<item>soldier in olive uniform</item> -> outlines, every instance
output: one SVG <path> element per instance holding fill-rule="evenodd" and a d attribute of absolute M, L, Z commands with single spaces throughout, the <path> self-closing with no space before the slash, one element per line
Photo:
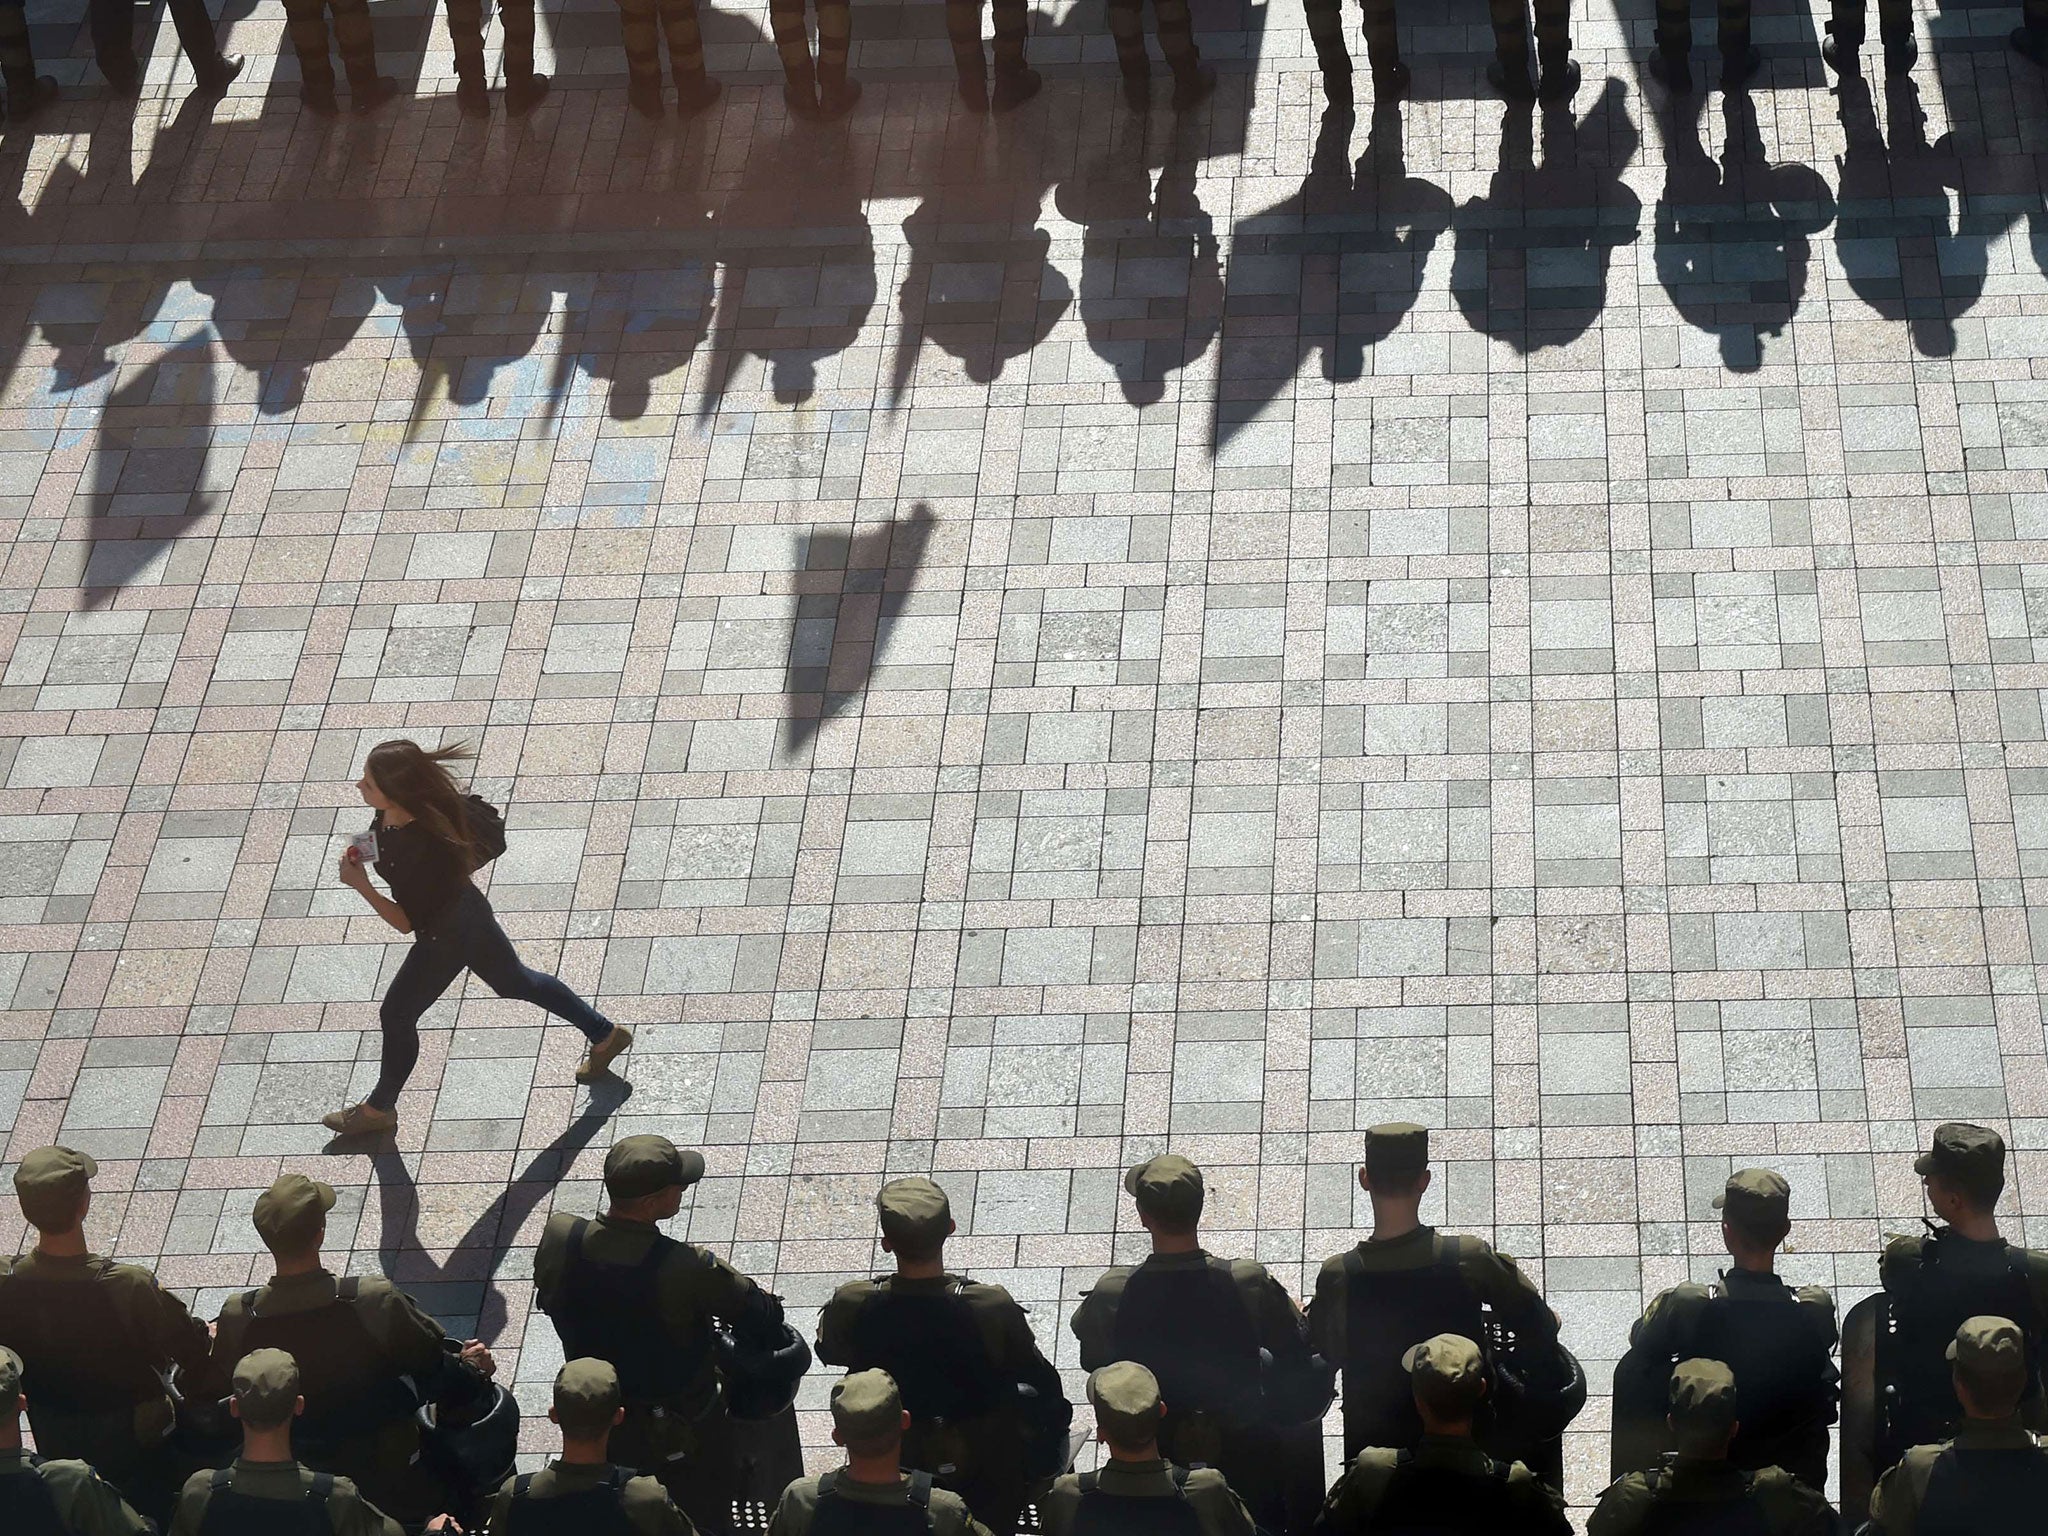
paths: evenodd
<path fill-rule="evenodd" d="M 1201 61 L 1193 36 L 1189 0 L 1151 0 L 1160 49 L 1175 81 L 1172 100 L 1175 110 L 1189 110 L 1208 97 L 1217 85 L 1215 68 Z M 1143 111 L 1149 103 L 1150 65 L 1144 42 L 1141 0 L 1107 0 L 1107 24 L 1113 40 L 1127 100 L 1137 110 Z"/>
<path fill-rule="evenodd" d="M 514 1476 L 496 1493 L 487 1528 L 495 1536 L 584 1536 L 585 1532 L 623 1529 L 633 1536 L 694 1536 L 693 1528 L 658 1481 L 610 1463 L 607 1446 L 612 1430 L 625 1418 L 618 1374 L 609 1362 L 587 1358 L 567 1361 L 555 1376 L 549 1417 L 562 1430 L 562 1455 L 540 1471 Z"/>
<path fill-rule="evenodd" d="M 1649 72 L 1674 93 L 1683 94 L 1693 89 L 1689 63 L 1691 44 L 1691 0 L 1656 0 L 1656 46 L 1648 61 Z M 1734 90 L 1750 80 L 1762 65 L 1762 55 L 1751 43 L 1751 0 L 1718 0 L 1718 47 L 1721 58 L 1721 83 L 1724 89 Z M 1860 36 L 1860 0 L 1848 0 L 1859 7 L 1858 27 Z M 1837 0 L 1838 12 L 1844 0 Z"/>
<path fill-rule="evenodd" d="M 1344 38 L 1343 0 L 1305 0 L 1305 17 L 1330 104 L 1345 107 L 1353 102 L 1352 78 L 1353 66 Z M 1385 101 L 1404 94 L 1412 83 L 1412 71 L 1400 58 L 1394 0 L 1362 0 L 1362 27 L 1376 100 Z"/>
<path fill-rule="evenodd" d="M 535 72 L 534 47 L 536 26 L 534 0 L 498 0 L 497 11 L 501 33 L 501 52 L 506 84 L 506 108 L 515 117 L 531 111 L 549 92 L 550 77 Z M 489 113 L 488 73 L 483 54 L 483 0 L 446 0 L 446 20 L 458 81 L 456 96 L 460 109 L 467 115 L 484 116 Z"/>
<path fill-rule="evenodd" d="M 1700 1357 L 1725 1362 L 1737 1379 L 1741 1428 L 1729 1456 L 1744 1471 L 1780 1465 L 1811 1487 L 1824 1487 L 1840 1377 L 1831 1357 L 1838 1339 L 1833 1298 L 1821 1286 L 1790 1287 L 1774 1271 L 1776 1250 L 1789 1233 L 1790 1184 L 1773 1170 L 1747 1169 L 1734 1172 L 1713 1204 L 1722 1213 L 1722 1237 L 1735 1263 L 1712 1289 L 1690 1281 L 1660 1294 L 1632 1330 L 1629 1353 L 1617 1367 L 1613 1476 L 1647 1469 L 1667 1447 L 1660 1415 L 1650 1424 L 1624 1422 L 1630 1381 L 1653 1384 L 1637 1400 L 1666 1397 L 1670 1370 L 1677 1360 Z"/>
<path fill-rule="evenodd" d="M 347 1478 L 313 1470 L 293 1458 L 292 1421 L 306 1409 L 297 1366 L 288 1353 L 262 1348 L 241 1359 L 233 1369 L 231 1411 L 244 1430 L 242 1451 L 229 1468 L 193 1473 L 180 1498 L 169 1536 L 281 1536 L 294 1531 L 319 1532 L 326 1536 L 403 1536 L 401 1525 L 368 1502 Z M 445 1517 L 435 1518 L 428 1530 L 446 1529 Z"/>
<path fill-rule="evenodd" d="M 1916 1536 L 1924 1527 L 1927 1531 L 2005 1533 L 2039 1528 L 2048 1507 L 2048 1451 L 2018 1420 L 2017 1407 L 2028 1382 L 2026 1339 L 2011 1319 L 1982 1316 L 1965 1320 L 1949 1348 L 1955 1392 L 1964 1414 L 1952 1437 L 1939 1444 L 1916 1445 L 1880 1479 L 1870 1502 L 1870 1536 Z"/>
<path fill-rule="evenodd" d="M 669 1238 L 656 1225 L 678 1213 L 684 1190 L 704 1177 L 705 1159 L 657 1135 L 626 1136 L 609 1150 L 603 1170 L 610 1209 L 589 1220 L 558 1212 L 548 1220 L 535 1258 L 537 1304 L 551 1317 L 567 1358 L 607 1359 L 619 1370 L 625 1417 L 610 1443 L 617 1463 L 659 1478 L 700 1532 L 729 1531 L 734 1455 L 729 1416 L 715 1368 L 713 1319 L 751 1336 L 780 1335 L 781 1302 L 706 1249 Z"/>
<path fill-rule="evenodd" d="M 1484 1337 L 1483 1308 L 1490 1307 L 1520 1338 L 1555 1342 L 1558 1322 L 1517 1263 L 1477 1238 L 1447 1236 L 1420 1222 L 1419 1205 L 1430 1184 L 1427 1129 L 1407 1122 L 1371 1128 L 1358 1181 L 1371 1199 L 1374 1220 L 1372 1237 L 1322 1263 L 1307 1320 L 1313 1347 L 1342 1371 L 1344 1440 L 1347 1459 L 1368 1446 L 1401 1448 L 1416 1444 L 1423 1430 L 1402 1358 L 1415 1341 L 1446 1332 L 1477 1340 Z"/>
<path fill-rule="evenodd" d="M 38 1232 L 37 1246 L 0 1275 L 0 1340 L 23 1359 L 29 1418 L 39 1450 L 48 1455 L 86 1461 L 148 1518 L 166 1520 L 185 1472 L 170 1437 L 177 1424 L 176 1404 L 163 1377 L 173 1366 L 184 1374 L 179 1387 L 187 1400 L 204 1401 L 219 1395 L 218 1379 L 209 1368 L 207 1329 L 145 1269 L 94 1256 L 87 1249 L 84 1232 L 96 1163 L 84 1152 L 46 1146 L 25 1155 L 13 1180 L 22 1211 Z"/>
<path fill-rule="evenodd" d="M 1024 63 L 1029 11 L 1026 0 L 989 0 L 994 32 L 994 110 L 999 113 L 1012 110 L 1040 91 L 1042 78 Z M 972 112 L 988 111 L 991 101 L 980 29 L 982 0 L 945 0 L 945 21 L 956 66 L 959 93 Z"/>
<path fill-rule="evenodd" d="M 2024 1334 L 2029 1382 L 2021 1400 L 2022 1415 L 2037 1425 L 2045 1409 L 2040 1386 L 2044 1349 L 2048 1349 L 2048 1254 L 2009 1244 L 2001 1233 L 1994 1210 L 2004 1187 L 2005 1142 L 1994 1130 L 1953 1121 L 1936 1127 L 1930 1150 L 1915 1159 L 1928 1202 L 1943 1224 L 1928 1234 L 1892 1237 L 1880 1258 L 1880 1275 L 1891 1317 L 1892 1333 L 1879 1341 L 1878 1366 L 1894 1396 L 1887 1438 L 1877 1465 L 1888 1466 L 1910 1446 L 1943 1440 L 1961 1412 L 1953 1390 L 1947 1351 L 1964 1320 L 1981 1315 L 2011 1318 Z"/>
<path fill-rule="evenodd" d="M 1286 1460 L 1262 1410 L 1262 1350 L 1282 1363 L 1301 1361 L 1309 1352 L 1306 1325 L 1294 1301 L 1258 1261 L 1212 1257 L 1200 1247 L 1199 1226 L 1206 1191 L 1201 1170 L 1184 1157 L 1167 1152 L 1129 1170 L 1123 1182 L 1152 1241 L 1153 1252 L 1139 1267 L 1109 1269 L 1083 1297 L 1070 1323 L 1080 1343 L 1080 1364 L 1090 1371 L 1124 1359 L 1144 1365 L 1158 1378 L 1166 1410 L 1158 1438 L 1164 1454 L 1176 1464 L 1217 1466 L 1263 1527 L 1274 1532 L 1291 1528 Z"/>
<path fill-rule="evenodd" d="M 723 87 L 706 74 L 697 0 L 618 0 L 623 44 L 627 60 L 629 105 L 646 117 L 659 118 L 664 106 L 657 27 L 667 46 L 670 71 L 676 87 L 679 113 L 686 116 L 703 111 L 717 99 Z"/>
<path fill-rule="evenodd" d="M 287 31 L 301 69 L 300 101 L 313 112 L 332 115 L 336 110 L 335 83 L 325 13 L 333 10 L 334 37 L 350 87 L 354 112 L 365 114 L 399 94 L 398 81 L 378 72 L 374 39 L 367 0 L 284 0 Z"/>
<path fill-rule="evenodd" d="M 1073 1536 L 1076 1531 L 1112 1531 L 1135 1528 L 1183 1533 L 1187 1536 L 1254 1536 L 1255 1527 L 1247 1510 L 1217 1470 L 1175 1466 L 1160 1455 L 1159 1438 L 1164 1407 L 1155 1375 L 1134 1361 L 1107 1365 L 1090 1374 L 1086 1390 L 1107 1455 L 1099 1471 L 1058 1477 L 1039 1507 L 1045 1536 Z M 1159 1500 L 1166 1500 L 1174 1518 L 1158 1518 Z M 1131 1500 L 1156 1501 L 1132 1513 Z"/>
<path fill-rule="evenodd" d="M 1842 74 L 1860 73 L 1859 49 L 1866 36 L 1868 0 L 1832 0 L 1822 51 L 1824 61 Z M 1886 74 L 1898 75 L 1908 72 L 1919 56 L 1911 0 L 1876 0 Z M 2024 25 L 2013 34 L 2014 46 L 2024 53 L 2028 51 L 2020 41 L 2030 30 Z M 2022 13 L 2028 17 L 2039 8 L 2040 0 L 2027 0 Z M 1741 0 L 1746 14 L 1749 0 Z"/>
<path fill-rule="evenodd" d="M 1507 98 L 1521 100 L 1539 98 L 1548 101 L 1569 100 L 1582 78 L 1579 64 L 1570 58 L 1569 16 L 1571 0 L 1487 0 L 1496 40 L 1496 60 L 1488 66 L 1488 81 Z M 1538 71 L 1532 78 L 1530 64 L 1531 5 Z"/>
<path fill-rule="evenodd" d="M 1630 1473 L 1613 1483 L 1602 1495 L 1587 1525 L 1587 1536 L 1635 1536 L 1676 1529 L 1712 1536 L 1750 1532 L 1752 1536 L 1831 1536 L 1837 1525 L 1835 1514 L 1821 1494 L 1778 1467 L 1748 1473 L 1731 1464 L 1726 1453 L 1738 1430 L 1736 1381 L 1732 1372 L 1722 1362 L 1698 1359 L 1681 1362 L 1672 1373 L 1669 1391 L 1669 1426 L 1677 1451 L 1651 1470 Z"/>
<path fill-rule="evenodd" d="M 769 1536 L 976 1536 L 989 1536 L 957 1495 L 933 1486 L 929 1473 L 903 1473 L 899 1461 L 903 1435 L 911 1424 L 894 1381 L 882 1370 L 853 1373 L 831 1388 L 832 1439 L 847 1450 L 847 1466 L 819 1476 L 799 1478 L 784 1491 L 769 1524 Z"/>
<path fill-rule="evenodd" d="M 1031 1472 L 1026 1463 L 1027 1450 L 1053 1432 L 1063 1439 L 1070 1414 L 1058 1370 L 1042 1355 L 1024 1311 L 1005 1290 L 946 1271 L 943 1245 L 955 1229 L 946 1193 L 928 1177 L 907 1177 L 886 1183 L 877 1199 L 883 1247 L 897 1259 L 896 1274 L 842 1285 L 821 1312 L 816 1358 L 852 1370 L 884 1369 L 896 1382 L 913 1421 L 902 1451 L 904 1466 L 934 1474 L 940 1486 L 958 1493 L 994 1536 L 1009 1536 L 1024 1501 Z"/>
<path fill-rule="evenodd" d="M 801 117 L 838 118 L 850 112 L 861 95 L 861 83 L 847 74 L 852 29 L 849 0 L 814 0 L 817 22 L 817 53 L 814 61 L 805 22 L 805 0 L 770 0 L 770 26 L 785 75 L 785 99 L 792 112 Z"/>
<path fill-rule="evenodd" d="M 280 1350 L 293 1356 L 311 1406 L 298 1430 L 299 1457 L 318 1470 L 345 1474 L 371 1500 L 401 1520 L 414 1523 L 448 1506 L 450 1494 L 422 1462 L 416 1412 L 422 1398 L 467 1406 L 485 1401 L 495 1366 L 487 1348 L 474 1338 L 452 1353 L 443 1329 L 412 1300 L 381 1277 L 337 1277 L 321 1265 L 326 1215 L 336 1199 L 332 1187 L 298 1174 L 284 1174 L 256 1200 L 252 1223 L 274 1259 L 275 1275 L 266 1285 L 227 1300 L 215 1325 L 213 1360 L 219 1374 L 254 1349 Z"/>
<path fill-rule="evenodd" d="M 60 89 L 55 77 L 38 73 L 26 16 L 25 0 L 0 0 L 0 79 L 5 79 L 7 116 L 10 121 L 23 122 L 57 100 Z"/>
<path fill-rule="evenodd" d="M 15 1536 L 155 1536 L 155 1527 L 132 1508 L 86 1463 L 74 1460 L 46 1460 L 23 1449 L 20 1428 L 23 1363 L 11 1349 L 0 1347 L 0 1530 Z"/>
<path fill-rule="evenodd" d="M 1372 1532 L 1467 1531 L 1474 1533 L 1514 1532 L 1518 1536 L 1572 1536 L 1560 1493 L 1548 1487 L 1525 1464 L 1494 1461 L 1474 1440 L 1474 1422 L 1487 1389 L 1486 1365 L 1478 1344 L 1470 1338 L 1444 1333 L 1411 1346 L 1401 1360 L 1424 1433 L 1414 1448 L 1368 1447 L 1359 1453 L 1332 1489 L 1317 1520 L 1314 1536 L 1372 1536 Z"/>

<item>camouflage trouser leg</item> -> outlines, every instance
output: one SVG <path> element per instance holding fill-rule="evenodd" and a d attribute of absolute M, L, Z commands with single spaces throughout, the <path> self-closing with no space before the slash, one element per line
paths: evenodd
<path fill-rule="evenodd" d="M 995 70 L 998 75 L 1013 74 L 1024 70 L 1028 19 L 1027 0 L 991 0 L 994 41 L 993 48 Z"/>
<path fill-rule="evenodd" d="M 810 46 L 805 26 L 803 0 L 770 0 L 770 22 L 775 45 L 787 79 L 792 86 L 807 87 L 814 77 Z"/>
<path fill-rule="evenodd" d="M 331 0 L 336 42 L 351 89 L 359 93 L 373 86 L 377 76 L 374 38 L 367 0 Z"/>
<path fill-rule="evenodd" d="M 1107 24 L 1115 46 L 1120 70 L 1126 75 L 1144 76 L 1150 72 L 1143 39 L 1141 5 L 1143 0 L 1107 0 L 1106 10 Z"/>
<path fill-rule="evenodd" d="M 1866 38 L 1868 0 L 1833 0 L 1828 30 L 1843 46 L 1856 46 Z M 1879 0 L 1878 7 L 1880 37 L 1888 46 L 1911 39 L 1914 20 L 1909 0 Z M 2048 4 L 2040 0 L 2024 0 L 2023 19 L 2030 28 L 2048 32 Z"/>
<path fill-rule="evenodd" d="M 852 27 L 849 0 L 816 0 L 818 42 L 817 75 L 821 90 L 835 88 L 843 84 L 847 76 Z"/>
<path fill-rule="evenodd" d="M 1751 36 L 1751 0 L 1717 0 L 1717 31 L 1719 51 L 1725 60 L 1739 60 L 1749 52 Z"/>
<path fill-rule="evenodd" d="M 1349 74 L 1353 68 L 1344 36 L 1342 0 L 1304 0 L 1305 19 L 1320 70 L 1326 74 Z"/>
<path fill-rule="evenodd" d="M 1375 74 L 1382 75 L 1400 63 L 1395 0 L 1362 0 L 1362 30 L 1371 67 Z"/>
<path fill-rule="evenodd" d="M 705 71 L 702 41 L 696 0 L 659 0 L 658 11 L 667 46 L 671 73 L 678 86 L 686 89 L 702 81 Z"/>
<path fill-rule="evenodd" d="M 309 90 L 331 92 L 335 83 L 325 16 L 325 0 L 285 0 L 287 31 L 300 65 L 302 79 Z"/>
<path fill-rule="evenodd" d="M 1689 56 L 1691 41 L 1691 0 L 1656 0 L 1655 15 L 1655 37 L 1657 50 L 1668 57 L 1683 60 Z"/>
<path fill-rule="evenodd" d="M 1489 13 L 1496 40 L 1496 54 L 1501 63 L 1512 72 L 1516 67 L 1527 68 L 1529 22 L 1524 0 L 1488 0 Z"/>
<path fill-rule="evenodd" d="M 21 93 L 33 94 L 35 89 L 36 67 L 23 5 L 18 3 L 0 4 L 0 73 L 10 94 Z"/>
<path fill-rule="evenodd" d="M 1570 46 L 1569 26 L 1570 0 L 1534 0 L 1533 28 L 1539 59 L 1568 55 Z"/>
<path fill-rule="evenodd" d="M 458 79 L 465 84 L 483 85 L 486 77 L 482 33 L 482 0 L 446 0 L 446 21 Z"/>
<path fill-rule="evenodd" d="M 1189 0 L 1153 0 L 1156 32 L 1164 59 L 1176 78 L 1186 77 L 1194 72 L 1199 62 L 1199 53 L 1193 38 Z"/>
<path fill-rule="evenodd" d="M 959 79 L 964 83 L 985 79 L 986 73 L 980 30 L 981 0 L 945 0 L 944 9 L 945 24 Z"/>
<path fill-rule="evenodd" d="M 656 22 L 656 0 L 618 0 L 622 39 L 630 79 L 637 82 L 659 82 L 660 61 Z"/>
<path fill-rule="evenodd" d="M 501 31 L 501 52 L 504 76 L 508 85 L 523 86 L 531 81 L 535 73 L 534 56 L 536 21 L 534 0 L 499 0 L 498 8 Z"/>

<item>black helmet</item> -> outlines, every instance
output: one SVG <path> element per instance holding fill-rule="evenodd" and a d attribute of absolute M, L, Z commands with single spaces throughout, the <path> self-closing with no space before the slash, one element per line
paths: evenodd
<path fill-rule="evenodd" d="M 793 1405 L 798 1384 L 812 1363 L 812 1352 L 803 1337 L 785 1323 L 750 1327 L 743 1335 L 721 1320 L 713 1328 L 717 1372 L 722 1381 L 729 1415 L 738 1420 L 764 1420 L 773 1418 Z"/>
<path fill-rule="evenodd" d="M 457 1486 L 482 1496 L 493 1492 L 514 1474 L 520 1418 L 517 1402 L 502 1384 L 488 1382 L 488 1398 L 479 1393 L 478 1411 L 464 1416 L 438 1414 L 433 1403 L 423 1404 L 417 1414 L 424 1449 L 433 1463 Z"/>

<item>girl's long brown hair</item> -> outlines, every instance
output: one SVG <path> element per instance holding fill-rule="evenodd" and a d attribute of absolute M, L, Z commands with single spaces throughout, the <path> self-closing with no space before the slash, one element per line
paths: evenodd
<path fill-rule="evenodd" d="M 469 830 L 463 792 L 443 765 L 447 761 L 473 760 L 475 753 L 466 743 L 456 742 L 429 750 L 406 738 L 381 742 L 369 751 L 365 769 L 383 794 L 407 811 L 422 827 L 461 856 L 467 872 L 473 872 L 481 863 Z"/>

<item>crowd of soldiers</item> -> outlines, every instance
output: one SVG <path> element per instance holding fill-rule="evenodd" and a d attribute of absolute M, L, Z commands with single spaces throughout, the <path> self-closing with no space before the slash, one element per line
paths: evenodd
<path fill-rule="evenodd" d="M 618 0 L 631 106 L 646 117 L 660 117 L 665 109 L 661 64 L 664 40 L 679 114 L 699 113 L 717 99 L 721 85 L 706 73 L 697 0 Z M 809 19 L 805 0 L 770 0 L 770 24 L 791 112 L 808 119 L 835 119 L 851 111 L 862 90 L 847 68 L 853 32 L 850 0 L 811 0 Z M 368 113 L 400 92 L 399 83 L 379 71 L 367 0 L 284 0 L 287 31 L 301 69 L 301 101 L 326 115 L 337 110 L 327 13 L 355 112 Z M 1497 56 L 1487 69 L 1492 86 L 1510 99 L 1568 99 L 1581 72 L 1570 56 L 1570 0 L 1488 0 Z M 1012 110 L 1038 93 L 1042 79 L 1026 62 L 1028 18 L 1025 0 L 992 0 L 993 82 L 981 33 L 983 0 L 945 0 L 944 15 L 962 99 L 976 112 Z M 1172 103 L 1176 111 L 1194 107 L 1212 93 L 1217 78 L 1194 42 L 1189 0 L 1151 0 L 1159 50 L 1173 78 Z M 515 117 L 529 111 L 548 95 L 550 78 L 535 71 L 535 0 L 498 0 L 505 106 Z M 22 0 L 0 0 L 0 55 L 11 118 L 22 120 L 57 98 L 57 82 L 37 74 Z M 461 111 L 482 117 L 491 111 L 483 41 L 484 0 L 445 0 Z M 221 53 L 203 0 L 170 0 L 169 10 L 201 93 L 223 95 L 244 66 L 242 56 Z M 90 0 L 91 31 L 97 62 L 114 92 L 134 95 L 139 79 L 128 0 Z M 1361 0 L 1361 28 L 1376 97 L 1388 100 L 1407 92 L 1413 75 L 1400 55 L 1394 0 Z M 1343 0 L 1304 0 L 1307 24 L 1326 90 L 1334 105 L 1351 102 L 1353 65 L 1344 34 Z M 1141 0 L 1107 0 L 1107 20 L 1128 99 L 1141 110 L 1149 101 L 1151 67 L 1144 39 Z M 1674 92 L 1691 91 L 1691 0 L 1657 0 L 1652 73 Z M 1750 40 L 1751 0 L 1719 0 L 1717 12 L 1722 84 L 1737 88 L 1757 73 L 1762 57 Z M 1833 0 L 1822 57 L 1839 72 L 1855 72 L 1865 32 L 1867 0 Z M 1878 0 L 1880 38 L 1887 71 L 1903 72 L 1917 59 L 1910 0 Z M 2010 45 L 2033 63 L 2048 64 L 2048 0 L 2029 0 Z"/>
<path fill-rule="evenodd" d="M 1372 1206 L 1371 1234 L 1321 1266 L 1306 1313 L 1259 1262 L 1213 1256 L 1202 1247 L 1203 1173 L 1176 1153 L 1151 1157 L 1123 1179 L 1153 1251 L 1099 1277 L 1071 1318 L 1103 1463 L 1077 1474 L 1073 1410 L 1018 1301 L 946 1266 L 950 1202 L 929 1177 L 893 1178 L 877 1196 L 881 1240 L 894 1272 L 841 1285 L 820 1313 L 816 1357 L 847 1372 L 830 1390 L 832 1433 L 846 1464 L 782 1488 L 770 1536 L 1012 1536 L 1032 1507 L 1046 1536 L 1377 1536 L 1427 1532 L 1567 1536 L 1560 1441 L 1585 1384 L 1539 1291 L 1508 1255 L 1420 1221 L 1431 1178 L 1426 1129 L 1397 1123 L 1369 1131 L 1359 1181 Z M 35 1246 L 0 1270 L 0 1530 L 11 1536 L 130 1536 L 166 1525 L 177 1536 L 383 1536 L 476 1528 L 522 1536 L 732 1536 L 743 1489 L 736 1425 L 787 1413 L 811 1353 L 785 1324 L 780 1300 L 711 1252 L 661 1232 L 707 1165 L 661 1136 L 630 1135 L 608 1151 L 603 1214 L 549 1218 L 533 1263 L 536 1298 L 563 1344 L 551 1405 L 562 1453 L 533 1474 L 482 1476 L 459 1455 L 433 1455 L 440 1426 L 485 1423 L 508 1402 L 485 1344 L 454 1339 L 386 1280 L 333 1274 L 321 1261 L 333 1189 L 297 1173 L 282 1176 L 256 1201 L 253 1224 L 274 1260 L 274 1276 L 202 1324 L 147 1271 L 91 1254 L 84 1238 L 94 1161 L 63 1146 L 30 1152 L 14 1179 Z M 1881 1262 L 1885 1319 L 1874 1357 L 1837 1368 L 1833 1299 L 1775 1273 L 1790 1226 L 1790 1186 L 1772 1170 L 1737 1170 L 1715 1202 L 1732 1265 L 1715 1285 L 1666 1290 L 1636 1324 L 1614 1380 L 1614 1479 L 1589 1517 L 1588 1536 L 1824 1536 L 1845 1527 L 1823 1491 L 1837 1405 L 1859 1404 L 1858 1453 L 1878 1479 L 1852 1501 L 1845 1426 L 1843 1495 L 1867 1536 L 1991 1536 L 2041 1528 L 2048 1502 L 2042 1367 L 2048 1320 L 2048 1256 L 2006 1242 L 1994 1213 L 2004 1182 L 2005 1143 L 1988 1128 L 1945 1123 L 1915 1165 L 1940 1226 L 1889 1242 Z M 1320 1423 L 1341 1385 L 1345 1469 L 1325 1491 Z M 24 1410 L 40 1455 L 22 1449 Z"/>

